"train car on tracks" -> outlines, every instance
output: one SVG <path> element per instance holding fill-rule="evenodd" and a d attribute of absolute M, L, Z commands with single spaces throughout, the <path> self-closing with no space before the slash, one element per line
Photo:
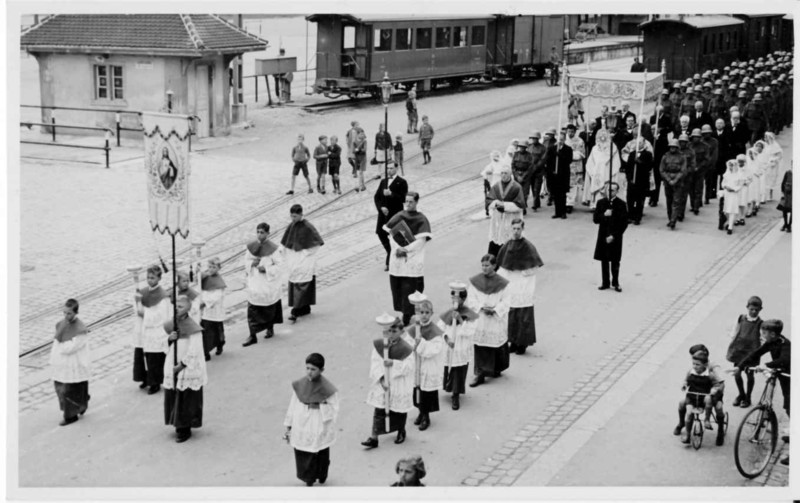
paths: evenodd
<path fill-rule="evenodd" d="M 396 85 L 409 89 L 414 86 L 421 91 L 428 91 L 442 84 L 458 87 L 467 79 L 481 78 L 501 81 L 525 75 L 541 75 L 549 57 L 551 47 L 556 47 L 558 54 L 562 55 L 565 16 L 515 16 L 491 15 L 436 16 L 384 15 L 314 14 L 305 19 L 317 23 L 317 74 L 314 87 L 315 92 L 334 98 L 344 95 L 351 97 L 364 93 L 379 96 L 379 86 L 385 75 Z"/>

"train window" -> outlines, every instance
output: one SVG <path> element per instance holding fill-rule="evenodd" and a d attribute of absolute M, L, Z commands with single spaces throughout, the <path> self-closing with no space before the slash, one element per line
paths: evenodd
<path fill-rule="evenodd" d="M 725 42 L 727 50 L 730 50 L 731 48 L 731 39 L 730 32 L 729 32 L 725 34 Z"/>
<path fill-rule="evenodd" d="M 707 34 L 703 36 L 703 54 L 707 54 L 708 52 L 708 36 Z"/>
<path fill-rule="evenodd" d="M 396 50 L 410 50 L 412 47 L 412 33 L 410 28 L 397 28 L 396 31 Z"/>
<path fill-rule="evenodd" d="M 762 37 L 762 39 L 765 35 L 766 28 L 765 24 L 761 23 L 760 24 L 760 37 Z"/>
<path fill-rule="evenodd" d="M 436 30 L 436 48 L 445 48 L 451 46 L 451 27 L 437 27 Z"/>
<path fill-rule="evenodd" d="M 432 33 L 431 28 L 416 28 L 416 49 L 430 49 L 432 46 Z"/>
<path fill-rule="evenodd" d="M 471 36 L 470 45 L 477 46 L 484 45 L 485 41 L 485 26 L 473 26 L 471 30 Z"/>
<path fill-rule="evenodd" d="M 391 51 L 392 33 L 392 29 L 375 29 L 374 34 L 374 51 Z"/>
<path fill-rule="evenodd" d="M 453 47 L 465 47 L 467 44 L 467 27 L 454 27 L 454 40 Z"/>
<path fill-rule="evenodd" d="M 345 26 L 343 34 L 343 49 L 351 49 L 355 48 L 355 34 L 356 30 L 355 26 Z"/>
<path fill-rule="evenodd" d="M 771 36 L 774 37 L 777 35 L 777 21 L 773 21 L 771 24 Z"/>

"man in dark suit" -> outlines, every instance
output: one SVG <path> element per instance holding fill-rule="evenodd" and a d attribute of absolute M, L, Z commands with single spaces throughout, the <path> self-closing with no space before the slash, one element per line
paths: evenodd
<path fill-rule="evenodd" d="M 730 138 L 729 144 L 730 146 L 730 150 L 729 154 L 730 158 L 734 158 L 737 155 L 746 153 L 748 143 L 751 137 L 751 133 L 747 126 L 741 122 L 741 116 L 739 111 L 731 113 Z"/>
<path fill-rule="evenodd" d="M 643 139 L 639 139 L 635 144 L 635 149 L 625 156 L 622 166 L 625 171 L 628 184 L 627 197 L 629 208 L 629 219 L 636 225 L 640 224 L 643 213 L 644 200 L 649 188 L 650 172 L 653 165 L 653 156 L 649 151 L 645 149 L 645 143 Z"/>
<path fill-rule="evenodd" d="M 598 290 L 606 290 L 612 287 L 618 292 L 622 291 L 619 282 L 619 270 L 622 252 L 623 236 L 628 224 L 627 206 L 625 202 L 616 197 L 619 185 L 615 182 L 610 182 L 604 191 L 609 197 L 602 198 L 597 203 L 593 218 L 594 223 L 599 224 L 594 259 L 601 261 L 602 283 Z M 611 270 L 611 280 L 609 280 L 609 265 Z"/>
<path fill-rule="evenodd" d="M 561 131 L 558 135 L 557 143 L 549 145 L 546 153 L 545 166 L 547 177 L 547 184 L 553 199 L 555 208 L 555 214 L 551 217 L 567 219 L 566 204 L 566 195 L 569 190 L 570 172 L 570 165 L 573 159 L 573 153 L 572 148 L 565 144 L 565 132 Z"/>
<path fill-rule="evenodd" d="M 376 229 L 376 233 L 386 251 L 385 271 L 388 271 L 390 249 L 389 234 L 383 228 L 386 223 L 397 213 L 403 210 L 403 206 L 408 189 L 408 185 L 405 180 L 397 175 L 397 167 L 391 164 L 388 167 L 388 179 L 384 178 L 380 182 L 374 197 L 375 204 L 378 211 L 378 215 Z"/>
<path fill-rule="evenodd" d="M 713 123 L 713 120 L 710 114 L 704 111 L 704 104 L 702 100 L 697 100 L 694 105 L 695 109 L 690 115 L 689 130 L 700 129 L 703 125 L 708 124 L 710 127 Z"/>
<path fill-rule="evenodd" d="M 617 149 L 620 151 L 632 140 L 637 133 L 636 125 L 634 116 L 628 115 L 622 128 L 618 129 L 613 138 L 614 143 Z"/>
<path fill-rule="evenodd" d="M 653 191 L 649 194 L 649 205 L 653 207 L 657 206 L 661 190 L 661 178 L 659 168 L 661 159 L 668 149 L 668 136 L 671 131 L 673 122 L 671 116 L 665 113 L 666 109 L 659 105 L 656 109 L 656 114 L 650 117 L 651 129 L 654 129 L 653 136 L 653 140 L 650 140 L 654 147 L 653 172 L 655 187 Z"/>

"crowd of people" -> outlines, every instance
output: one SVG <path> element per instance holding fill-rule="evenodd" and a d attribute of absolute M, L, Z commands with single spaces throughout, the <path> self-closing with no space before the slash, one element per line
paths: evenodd
<path fill-rule="evenodd" d="M 784 221 L 783 230 L 791 233 L 791 166 L 782 166 L 782 149 L 776 136 L 792 122 L 792 53 L 777 52 L 757 60 L 737 61 L 721 69 L 709 70 L 663 90 L 653 113 L 649 118 L 637 118 L 627 102 L 622 102 L 620 110 L 602 105 L 601 116 L 586 121 L 581 97 L 571 95 L 567 107 L 568 124 L 559 132 L 552 126 L 543 135 L 535 130 L 526 141 L 514 139 L 504 153 L 494 150 L 490 155 L 490 163 L 483 171 L 486 214 L 489 218 L 492 189 L 500 180 L 503 166 L 510 167 L 515 181 L 521 186 L 521 212 L 527 215 L 528 195 L 532 195 L 531 210 L 539 211 L 543 196 L 556 208 L 552 218 L 566 218 L 578 203 L 594 209 L 607 190 L 606 182 L 619 184 L 619 197 L 626 200 L 629 224 L 639 225 L 644 215 L 645 201 L 649 198 L 649 207 L 658 207 L 663 182 L 669 228 L 674 229 L 685 219 L 687 202 L 695 216 L 712 200 L 719 199 L 719 229 L 732 233 L 735 226 L 745 225 L 745 218 L 757 215 L 762 204 L 779 199 Z"/>
<path fill-rule="evenodd" d="M 720 71 L 714 70 L 664 91 L 650 121 L 638 119 L 625 102 L 619 112 L 604 107 L 600 117 L 586 123 L 579 100 L 570 100 L 568 125 L 560 131 L 533 132 L 527 142 L 513 140 L 505 153 L 494 150 L 484 171 L 486 214 L 490 219 L 487 253 L 480 258 L 480 271 L 467 280 L 449 283 L 450 305 L 437 311 L 425 292 L 424 269 L 426 248 L 433 235 L 429 220 L 418 208 L 420 196 L 403 177 L 402 135 L 394 141 L 380 124 L 372 157 L 378 166 L 392 159 L 373 197 L 377 212 L 376 233 L 386 252 L 385 264 L 394 314 L 377 317 L 383 336 L 372 341 L 367 402 L 373 409 L 372 429 L 363 446 L 377 449 L 380 435 L 396 432 L 394 443 L 403 444 L 407 435 L 407 413 L 418 410 L 414 424 L 423 432 L 432 426 L 432 414 L 439 412 L 439 390 L 449 394 L 451 409 L 457 411 L 466 392 L 501 376 L 511 365 L 511 354 L 521 355 L 537 341 L 534 312 L 536 270 L 544 264 L 535 246 L 523 236 L 529 196 L 534 213 L 545 204 L 554 205 L 553 219 L 566 219 L 578 203 L 591 207 L 598 232 L 594 258 L 601 262 L 602 290 L 622 291 L 619 280 L 623 235 L 629 224 L 640 225 L 647 196 L 651 207 L 657 206 L 663 179 L 670 229 L 684 219 L 687 196 L 693 213 L 718 196 L 728 234 L 781 192 L 785 231 L 791 230 L 791 167 L 777 186 L 782 153 L 775 136 L 792 123 L 791 108 L 791 54 L 777 53 L 760 61 L 736 62 Z M 208 382 L 207 362 L 225 350 L 225 282 L 221 275 L 221 261 L 214 256 L 196 277 L 180 271 L 175 287 L 168 292 L 160 285 L 163 269 L 156 265 L 147 268 L 147 285 L 135 291 L 132 378 L 151 396 L 164 389 L 164 420 L 176 429 L 176 442 L 185 442 L 202 423 L 203 388 Z M 248 335 L 242 346 L 256 345 L 261 332 L 267 340 L 275 335 L 275 326 L 283 323 L 282 289 L 287 283 L 291 323 L 308 314 L 316 301 L 317 258 L 324 241 L 313 225 L 304 218 L 301 204 L 290 207 L 290 222 L 279 244 L 270 240 L 270 224 L 258 223 L 255 238 L 245 246 L 243 260 L 246 279 Z M 285 419 L 287 441 L 294 449 L 298 477 L 308 485 L 326 482 L 339 411 L 338 388 L 324 377 L 325 357 L 317 352 L 306 357 L 306 375 L 292 383 L 293 392 Z M 71 298 L 64 306 L 64 319 L 57 325 L 51 360 L 64 426 L 73 423 L 87 410 L 90 367 L 86 327 L 78 318 L 78 302 Z M 339 172 L 342 151 L 336 136 L 322 137 L 312 156 L 317 160 L 317 191 L 325 193 L 327 173 L 332 176 L 334 194 L 341 194 Z M 346 135 L 347 157 L 362 192 L 365 188 L 367 137 L 356 120 Z M 720 398 L 703 404 L 708 410 L 721 404 L 721 396 L 708 372 L 708 349 L 695 347 L 691 355 L 698 363 L 686 384 Z M 741 328 L 747 319 L 740 318 L 735 338 L 750 338 L 747 357 L 728 357 L 745 375 L 755 352 L 771 351 L 780 335 L 780 326 L 766 324 L 775 336 L 763 345 L 753 345 L 754 330 Z M 416 97 L 412 91 L 407 100 L 408 133 L 418 132 L 425 163 L 429 163 L 433 129 L 424 115 L 418 131 Z M 397 485 L 419 485 L 426 468 L 419 457 L 398 462 L 397 473 L 407 473 Z M 311 155 L 301 135 L 293 151 L 292 195 L 297 174 L 303 173 L 312 193 L 307 164 Z M 727 82 L 743 101 L 729 107 L 721 91 Z M 738 370 L 739 404 L 751 404 L 752 380 L 744 391 Z M 697 400 L 681 403 L 679 435 Z M 784 391 L 788 414 L 788 381 Z M 466 384 L 472 362 L 472 379 Z"/>

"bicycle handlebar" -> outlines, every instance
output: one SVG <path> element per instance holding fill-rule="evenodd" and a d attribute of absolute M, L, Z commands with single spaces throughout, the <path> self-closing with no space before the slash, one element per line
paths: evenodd
<path fill-rule="evenodd" d="M 779 374 L 790 378 L 790 374 L 773 369 L 766 367 L 757 366 L 759 367 L 745 367 L 740 370 L 747 371 L 751 371 L 766 374 L 774 375 Z M 726 373 L 733 373 L 735 370 L 727 370 Z"/>

